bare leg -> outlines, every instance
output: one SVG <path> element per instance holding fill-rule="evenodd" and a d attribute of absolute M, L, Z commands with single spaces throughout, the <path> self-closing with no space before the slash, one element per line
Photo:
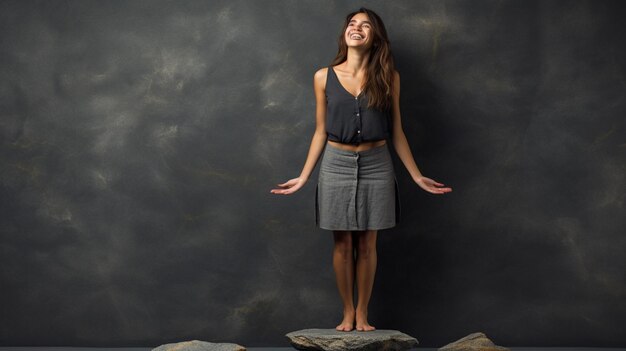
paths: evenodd
<path fill-rule="evenodd" d="M 355 239 L 357 246 L 357 258 L 356 269 L 358 296 L 358 301 L 356 309 L 356 329 L 360 331 L 369 331 L 376 329 L 369 324 L 367 320 L 368 310 L 368 306 L 373 286 L 377 263 L 376 241 L 377 237 L 377 230 L 369 230 L 362 232 L 358 232 L 358 239 Z"/>
<path fill-rule="evenodd" d="M 354 289 L 354 255 L 352 239 L 352 233 L 349 231 L 334 231 L 334 240 L 333 265 L 335 272 L 338 289 L 344 305 L 343 314 L 344 314 L 343 321 L 335 328 L 340 331 L 350 331 L 354 328 L 355 312 L 353 297 Z"/>

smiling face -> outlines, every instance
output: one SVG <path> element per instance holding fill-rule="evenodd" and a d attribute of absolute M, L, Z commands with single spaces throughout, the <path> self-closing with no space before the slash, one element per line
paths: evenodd
<path fill-rule="evenodd" d="M 356 13 L 350 20 L 345 30 L 344 36 L 347 46 L 362 46 L 368 48 L 373 41 L 373 36 L 372 25 L 366 13 Z"/>

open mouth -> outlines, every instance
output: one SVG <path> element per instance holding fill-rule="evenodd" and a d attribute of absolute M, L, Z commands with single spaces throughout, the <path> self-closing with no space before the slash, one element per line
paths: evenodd
<path fill-rule="evenodd" d="M 362 40 L 363 38 L 363 36 L 359 34 L 355 33 L 354 33 L 350 35 L 350 39 L 357 40 Z"/>

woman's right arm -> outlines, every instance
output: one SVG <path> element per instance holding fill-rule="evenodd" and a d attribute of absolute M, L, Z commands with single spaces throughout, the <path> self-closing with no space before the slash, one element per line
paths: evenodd
<path fill-rule="evenodd" d="M 279 189 L 272 189 L 270 193 L 279 194 L 292 194 L 301 188 L 308 180 L 314 169 L 326 143 L 327 135 L 325 127 L 326 117 L 326 106 L 325 87 L 327 72 L 327 68 L 321 68 L 314 75 L 314 89 L 316 100 L 316 126 L 305 163 L 299 177 L 290 180 L 282 184 L 278 184 Z"/>

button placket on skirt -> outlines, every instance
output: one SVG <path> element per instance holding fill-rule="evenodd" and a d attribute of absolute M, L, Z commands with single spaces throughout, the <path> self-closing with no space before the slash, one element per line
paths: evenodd
<path fill-rule="evenodd" d="M 359 158 L 360 156 L 358 152 L 355 152 L 354 157 L 355 166 L 354 171 L 353 190 L 352 203 L 353 201 L 352 208 L 354 212 L 354 226 L 358 226 L 359 221 L 358 214 L 358 200 L 357 198 L 359 182 Z"/>

